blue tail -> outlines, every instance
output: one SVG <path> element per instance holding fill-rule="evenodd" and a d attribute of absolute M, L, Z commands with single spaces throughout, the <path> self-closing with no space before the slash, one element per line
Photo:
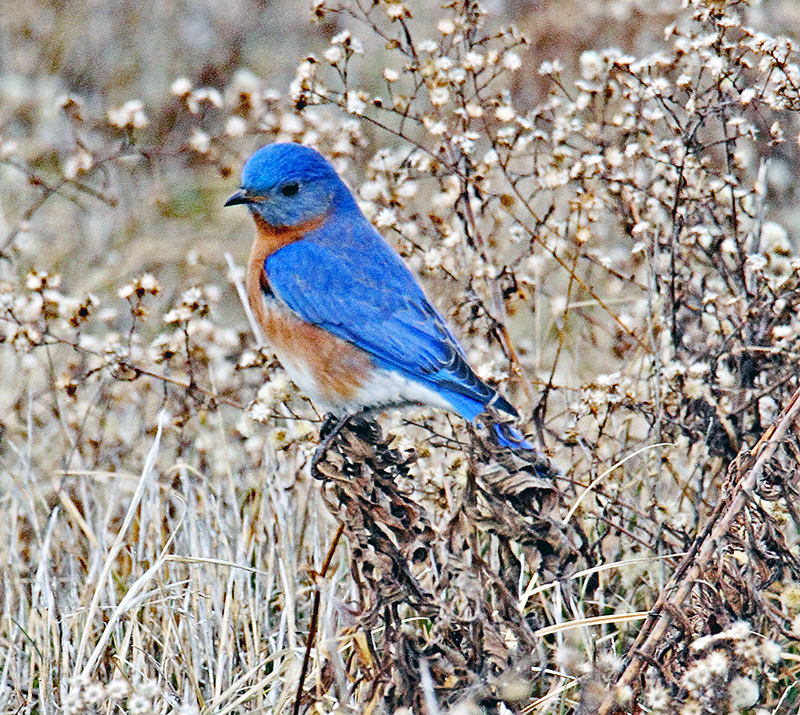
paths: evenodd
<path fill-rule="evenodd" d="M 491 426 L 495 436 L 499 445 L 513 450 L 519 449 L 535 451 L 536 449 L 515 426 L 509 423 L 497 422 Z"/>

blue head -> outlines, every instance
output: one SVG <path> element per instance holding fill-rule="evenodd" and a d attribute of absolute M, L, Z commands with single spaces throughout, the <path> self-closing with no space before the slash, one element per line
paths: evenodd
<path fill-rule="evenodd" d="M 355 203 L 351 194 L 330 163 L 318 152 L 310 147 L 293 143 L 275 143 L 257 150 L 248 160 L 243 168 L 241 189 L 228 199 L 224 206 L 247 204 L 252 212 L 265 220 L 272 227 L 291 227 L 324 217 L 340 208 L 355 208 Z"/>

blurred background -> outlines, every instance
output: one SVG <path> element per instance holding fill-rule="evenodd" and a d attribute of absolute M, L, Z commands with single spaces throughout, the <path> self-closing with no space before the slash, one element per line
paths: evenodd
<path fill-rule="evenodd" d="M 0 17 L 0 138 L 15 145 L 34 169 L 54 173 L 79 141 L 91 139 L 76 132 L 58 102 L 69 93 L 82 99 L 85 117 L 101 118 L 108 109 L 141 100 L 150 122 L 147 131 L 137 141 L 152 143 L 154 162 L 143 186 L 140 172 L 122 178 L 114 193 L 115 207 L 92 206 L 88 212 L 59 198 L 37 215 L 34 230 L 14 242 L 14 251 L 0 265 L 0 272 L 9 270 L 8 259 L 60 271 L 69 280 L 76 276 L 89 288 L 141 269 L 164 271 L 178 260 L 191 279 L 204 263 L 219 271 L 221 249 L 231 250 L 240 262 L 246 254 L 245 212 L 222 211 L 220 200 L 235 186 L 240 164 L 259 141 L 232 142 L 225 163 L 234 174 L 225 177 L 170 147 L 170 136 L 186 129 L 186 117 L 169 88 L 177 78 L 187 78 L 193 86 L 224 90 L 243 70 L 261 85 L 284 97 L 299 62 L 309 55 L 323 53 L 334 35 L 347 28 L 366 44 L 366 59 L 353 70 L 365 74 L 354 82 L 369 91 L 379 84 L 387 52 L 381 40 L 343 12 L 316 13 L 307 3 L 250 0 L 129 2 L 125 0 L 58 2 L 6 2 Z M 516 107 L 526 111 L 542 100 L 553 85 L 536 72 L 544 61 L 557 59 L 565 66 L 564 79 L 577 78 L 583 50 L 613 47 L 638 56 L 654 51 L 664 42 L 663 29 L 681 8 L 675 0 L 492 0 L 484 4 L 488 22 L 497 27 L 513 22 L 530 42 L 521 52 L 523 66 L 510 87 Z M 18 227 L 37 190 L 22 183 L 12 166 L 0 164 L 0 240 Z M 794 0 L 767 0 L 747 6 L 745 21 L 756 26 L 768 24 L 770 32 L 796 34 L 800 26 L 800 4 Z M 439 2 L 410 2 L 414 27 L 433 30 L 440 12 Z M 391 144 L 393 137 L 381 132 L 373 144 Z M 81 264 L 92 264 L 92 276 L 82 273 Z M 92 202 L 87 195 L 74 200 Z M 189 254 L 193 267 L 182 260 Z"/>

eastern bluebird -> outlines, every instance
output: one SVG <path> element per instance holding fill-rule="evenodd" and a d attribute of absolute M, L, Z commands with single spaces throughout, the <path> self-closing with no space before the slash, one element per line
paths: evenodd
<path fill-rule="evenodd" d="M 341 417 L 369 410 L 422 404 L 454 411 L 471 422 L 489 407 L 517 418 L 517 412 L 504 397 L 480 380 L 471 369 L 461 346 L 402 260 L 363 215 L 355 199 L 329 162 L 313 148 L 293 143 L 276 143 L 257 150 L 243 167 L 241 188 L 224 205 L 247 204 L 256 225 L 256 236 L 249 256 L 246 285 L 250 305 L 266 336 L 293 382 L 317 405 Z M 519 432 L 508 424 L 497 424 L 494 429 L 501 445 L 532 449 Z"/>

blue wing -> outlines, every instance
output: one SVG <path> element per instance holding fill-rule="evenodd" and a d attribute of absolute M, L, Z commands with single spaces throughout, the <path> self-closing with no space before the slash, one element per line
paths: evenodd
<path fill-rule="evenodd" d="M 413 276 L 400 258 L 364 218 L 350 216 L 344 221 L 329 220 L 327 224 L 302 240 L 284 247 L 267 258 L 264 266 L 272 289 L 290 308 L 306 321 L 320 326 L 366 351 L 380 367 L 397 371 L 436 390 L 464 417 L 473 420 L 493 398 L 495 407 L 516 415 L 512 406 L 476 376 L 468 364 L 462 349 L 440 315 L 427 299 Z"/>

